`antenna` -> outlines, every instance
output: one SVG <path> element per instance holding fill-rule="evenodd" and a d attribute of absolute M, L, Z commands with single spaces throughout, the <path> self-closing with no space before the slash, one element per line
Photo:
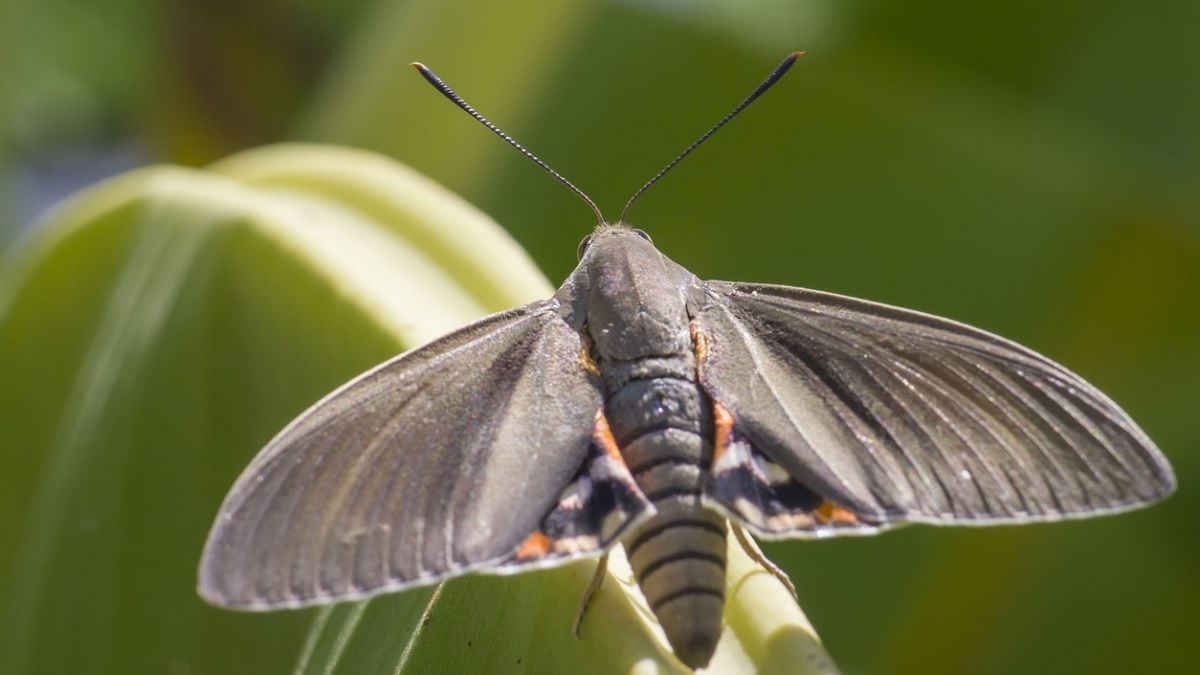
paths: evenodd
<path fill-rule="evenodd" d="M 625 223 L 627 214 L 632 206 L 643 193 L 662 178 L 677 164 L 766 91 L 780 79 L 790 68 L 799 56 L 803 55 L 804 51 L 796 51 L 787 56 L 755 90 L 713 126 L 673 159 L 662 169 L 633 194 L 622 211 L 619 223 Z"/>
<path fill-rule="evenodd" d="M 481 115 L 436 74 L 426 66 L 418 62 L 409 64 L 418 71 L 425 79 L 448 99 L 544 170 L 574 193 L 590 207 L 597 219 L 597 225 L 603 225 L 605 221 L 602 213 L 598 206 L 581 190 L 538 157 Z"/>

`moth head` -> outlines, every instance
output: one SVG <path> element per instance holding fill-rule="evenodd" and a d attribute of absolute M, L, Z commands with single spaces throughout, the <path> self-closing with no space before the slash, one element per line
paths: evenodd
<path fill-rule="evenodd" d="M 579 244 L 577 251 L 577 259 L 581 261 L 592 242 L 596 233 L 594 232 L 584 237 Z M 635 228 L 622 227 L 618 229 L 624 229 L 631 232 L 653 246 L 653 242 L 650 236 L 645 231 Z M 617 226 L 608 226 L 616 230 Z"/>

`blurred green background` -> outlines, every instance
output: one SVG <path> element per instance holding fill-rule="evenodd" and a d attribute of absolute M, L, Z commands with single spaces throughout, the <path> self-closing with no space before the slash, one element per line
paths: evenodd
<path fill-rule="evenodd" d="M 555 283 L 569 272 L 591 216 L 574 197 L 438 96 L 406 64 L 417 59 L 431 66 L 479 109 L 585 190 L 613 217 L 635 188 L 749 91 L 789 50 L 808 50 L 785 80 L 643 198 L 631 216 L 666 253 L 701 277 L 802 285 L 906 306 L 966 321 L 1022 342 L 1078 371 L 1123 405 L 1172 459 L 1181 490 L 1164 505 L 1118 517 L 1048 526 L 971 530 L 912 528 L 878 538 L 769 545 L 767 552 L 789 570 L 810 618 L 845 673 L 1169 673 L 1195 670 L 1194 639 L 1200 629 L 1200 491 L 1200 416 L 1195 412 L 1200 371 L 1200 14 L 1200 4 L 1185 1 L 1006 3 L 668 0 L 486 3 L 425 0 L 285 1 L 0 0 L 0 249 L 54 199 L 115 171 L 157 161 L 199 166 L 244 148 L 281 140 L 323 141 L 382 151 L 435 178 L 503 223 Z M 20 528 L 8 527 L 0 541 L 0 574 L 9 573 Z M 25 489 L 5 503 L 14 522 L 28 505 Z M 9 468 L 37 467 L 37 458 L 4 458 Z M 11 469 L 0 483 L 33 478 Z"/>

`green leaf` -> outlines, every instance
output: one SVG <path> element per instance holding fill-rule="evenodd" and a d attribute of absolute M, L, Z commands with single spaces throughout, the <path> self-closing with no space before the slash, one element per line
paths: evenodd
<path fill-rule="evenodd" d="M 593 562 L 511 577 L 468 577 L 440 586 L 313 610 L 241 615 L 205 606 L 194 592 L 200 548 L 223 495 L 252 455 L 286 422 L 325 392 L 372 364 L 488 312 L 547 296 L 553 291 L 525 254 L 489 218 L 415 172 L 369 153 L 328 147 L 288 145 L 247 152 L 202 171 L 160 167 L 133 172 L 94 187 L 58 208 L 0 262 L 0 426 L 7 465 L 0 482 L 0 601 L 4 623 L 0 641 L 0 672 L 345 672 L 581 672 L 680 672 L 619 555 L 587 614 L 582 641 L 570 635 L 577 604 L 594 568 Z M 728 626 L 712 668 L 723 673 L 794 669 L 798 658 L 815 673 L 833 670 L 807 622 L 781 584 L 748 561 L 736 546 L 731 548 Z"/>
<path fill-rule="evenodd" d="M 384 596 L 367 602 L 325 608 L 314 623 L 295 673 L 312 674 L 382 672 L 409 673 L 452 672 L 531 673 L 683 673 L 689 670 L 673 658 L 666 639 L 639 590 L 620 548 L 609 556 L 607 578 L 589 604 L 578 641 L 571 632 L 582 592 L 596 568 L 589 560 L 540 573 L 503 577 L 472 576 L 447 582 L 437 589 Z M 838 672 L 809 623 L 781 583 L 750 559 L 731 537 L 727 581 L 726 625 L 709 673 L 755 673 L 825 674 Z"/>

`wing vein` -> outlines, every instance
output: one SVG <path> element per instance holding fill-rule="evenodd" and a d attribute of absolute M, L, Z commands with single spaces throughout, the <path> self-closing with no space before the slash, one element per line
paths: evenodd
<path fill-rule="evenodd" d="M 912 391 L 912 385 L 882 364 L 893 359 L 886 353 L 881 353 L 877 346 L 868 341 L 853 344 L 836 331 L 829 330 L 815 322 L 808 326 L 826 337 L 830 341 L 842 344 L 847 355 L 856 347 L 869 351 L 873 359 L 861 361 L 849 357 L 847 367 L 857 368 L 877 386 L 873 388 L 879 396 L 884 406 L 894 411 L 899 409 L 906 419 L 913 422 L 913 429 L 925 437 L 929 444 L 942 459 L 947 468 L 953 470 L 950 457 L 921 420 L 901 398 L 891 394 L 888 387 L 869 364 L 878 364 L 883 374 L 892 378 L 902 387 Z M 936 470 L 930 465 L 928 473 L 924 470 L 924 466 L 907 447 L 888 431 L 898 450 L 927 487 L 940 489 L 945 497 L 947 506 L 951 508 L 954 501 L 951 491 Z M 916 399 L 918 403 L 926 404 L 926 409 L 939 417 L 953 430 L 953 426 L 946 417 L 932 407 L 925 397 L 918 395 Z M 878 426 L 885 430 L 887 426 L 885 422 L 877 419 Z M 965 446 L 968 441 L 955 431 Z"/>

